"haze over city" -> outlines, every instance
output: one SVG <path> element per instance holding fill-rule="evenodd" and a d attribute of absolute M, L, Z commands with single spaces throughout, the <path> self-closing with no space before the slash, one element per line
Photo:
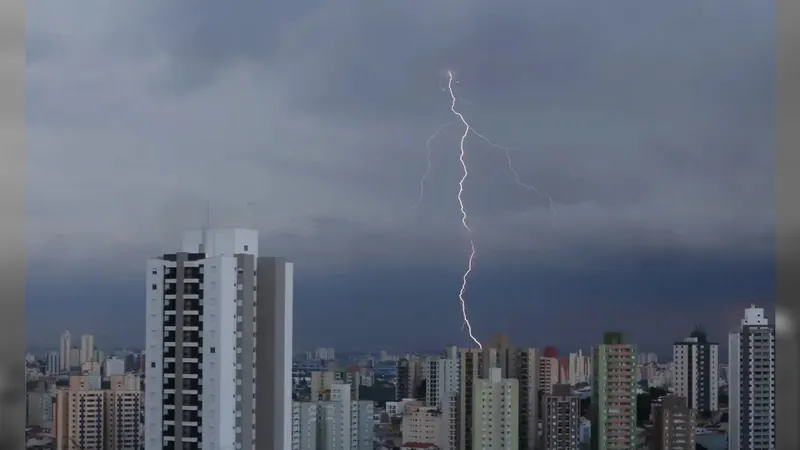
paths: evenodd
<path fill-rule="evenodd" d="M 209 202 L 212 227 L 255 227 L 261 232 L 262 252 L 296 261 L 295 348 L 329 345 L 340 349 L 436 349 L 448 343 L 466 346 L 457 294 L 468 251 L 455 198 L 459 176 L 457 127 L 446 129 L 433 143 L 432 169 L 421 205 L 412 211 L 427 160 L 426 140 L 440 126 L 452 120 L 443 71 L 454 69 L 461 109 L 473 126 L 493 141 L 513 148 L 517 171 L 558 203 L 554 230 L 548 201 L 514 185 L 503 153 L 474 138 L 466 145 L 472 170 L 465 195 L 479 252 L 467 297 L 476 335 L 482 338 L 505 331 L 520 345 L 588 347 L 606 330 L 622 330 L 643 348 L 666 346 L 688 334 L 687 316 L 719 340 L 739 322 L 744 306 L 756 302 L 770 309 L 774 293 L 773 11 L 770 5 L 743 1 L 637 3 L 425 1 L 386 2 L 320 1 L 283 5 L 241 1 L 235 10 L 220 2 L 165 3 L 153 0 L 110 5 L 94 0 L 76 4 L 28 4 L 28 131 L 29 135 L 27 341 L 34 345 L 53 345 L 65 328 L 90 333 L 109 345 L 141 346 L 144 334 L 144 261 L 177 248 L 182 230 L 204 226 Z M 527 51 L 511 50 L 524 41 Z"/>

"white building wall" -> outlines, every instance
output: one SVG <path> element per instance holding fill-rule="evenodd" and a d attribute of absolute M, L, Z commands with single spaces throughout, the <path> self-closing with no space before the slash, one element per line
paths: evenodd
<path fill-rule="evenodd" d="M 125 372 L 125 364 L 124 360 L 117 358 L 109 358 L 104 361 L 104 368 L 103 372 L 105 376 L 123 375 Z"/>
<path fill-rule="evenodd" d="M 740 366 L 741 351 L 740 346 L 740 337 L 739 333 L 730 333 L 728 342 L 729 346 L 729 357 L 728 361 L 730 369 L 728 382 L 729 400 L 729 428 L 728 430 L 729 450 L 740 450 L 740 429 L 739 424 L 741 416 L 740 396 L 735 394 L 741 390 L 740 370 L 735 369 Z"/>
<path fill-rule="evenodd" d="M 292 406 L 292 414 L 294 426 L 292 432 L 292 442 L 291 446 L 292 450 L 317 450 L 317 424 L 318 408 L 316 402 L 294 402 Z"/>
<path fill-rule="evenodd" d="M 237 290 L 237 262 L 235 257 L 215 257 L 204 260 L 203 340 L 202 355 L 203 382 L 201 398 L 203 403 L 202 410 L 203 421 L 202 428 L 204 448 L 235 448 L 236 442 L 236 334 L 237 312 L 236 308 Z"/>
<path fill-rule="evenodd" d="M 145 450 L 163 450 L 163 426 L 162 422 L 163 406 L 163 385 L 164 313 L 164 291 L 163 287 L 164 271 L 164 260 L 150 260 L 147 264 L 147 270 L 145 291 L 147 296 L 146 302 L 146 314 L 145 359 L 146 363 L 145 374 L 145 422 L 144 426 L 145 442 Z"/>

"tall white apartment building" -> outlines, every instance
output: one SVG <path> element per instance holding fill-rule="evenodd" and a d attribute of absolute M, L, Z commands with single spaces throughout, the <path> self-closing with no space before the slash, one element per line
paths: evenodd
<path fill-rule="evenodd" d="M 719 379 L 718 369 L 719 365 L 719 344 L 708 341 L 705 331 L 697 329 L 684 341 L 673 343 L 673 393 L 687 401 L 687 407 L 696 411 L 712 413 L 718 411 Z"/>
<path fill-rule="evenodd" d="M 426 380 L 425 401 L 426 406 L 443 407 L 443 400 L 447 398 L 449 393 L 458 393 L 459 389 L 459 367 L 458 352 L 455 346 L 447 349 L 444 356 L 436 359 L 429 359 L 423 367 L 423 377 Z"/>
<path fill-rule="evenodd" d="M 95 348 L 94 347 L 94 336 L 92 335 L 86 334 L 81 336 L 80 357 L 79 363 L 82 364 L 86 362 L 94 361 Z"/>
<path fill-rule="evenodd" d="M 460 349 L 458 353 L 459 363 L 459 395 L 457 416 L 458 446 L 459 450 L 482 450 L 480 445 L 473 444 L 474 405 L 473 398 L 474 386 L 477 380 L 488 377 L 490 368 L 500 368 L 502 378 L 517 379 L 519 398 L 518 418 L 519 434 L 519 449 L 531 450 L 536 447 L 539 425 L 538 417 L 539 411 L 538 397 L 539 385 L 539 350 L 532 348 L 518 348 L 511 344 L 507 336 L 495 336 L 480 349 Z"/>
<path fill-rule="evenodd" d="M 71 334 L 67 329 L 62 335 L 60 341 L 60 366 L 61 370 L 65 372 L 69 371 L 72 366 L 73 362 L 77 363 L 79 361 L 72 361 L 71 357 L 72 355 L 72 345 Z"/>
<path fill-rule="evenodd" d="M 351 384 L 332 384 L 326 400 L 320 401 L 317 406 L 317 450 L 372 450 L 374 446 L 374 418 L 374 406 L 372 401 L 360 401 L 352 399 Z"/>
<path fill-rule="evenodd" d="M 770 450 L 776 448 L 775 423 L 776 419 L 775 374 L 775 328 L 764 315 L 764 309 L 753 306 L 745 310 L 740 331 L 729 334 L 729 450 Z"/>
<path fill-rule="evenodd" d="M 579 383 L 590 383 L 591 367 L 591 359 L 589 355 L 584 355 L 581 349 L 576 353 L 570 353 L 568 363 L 568 379 L 566 380 L 570 385 L 574 386 Z"/>
<path fill-rule="evenodd" d="M 479 380 L 474 384 L 473 405 L 473 424 L 472 428 L 473 436 L 473 448 L 479 448 L 483 450 L 503 450 L 519 448 L 519 391 L 518 380 L 502 378 L 502 370 L 496 367 L 489 369 L 489 378 Z"/>
<path fill-rule="evenodd" d="M 335 348 L 317 348 L 314 353 L 315 358 L 321 360 L 326 361 L 330 361 L 335 360 Z"/>
<path fill-rule="evenodd" d="M 51 376 L 57 374 L 61 372 L 60 357 L 58 352 L 50 352 L 47 354 L 46 365 L 46 374 Z"/>
<path fill-rule="evenodd" d="M 456 347 L 448 347 L 440 358 L 425 359 L 422 369 L 422 376 L 426 381 L 426 392 L 425 405 L 430 408 L 434 408 L 437 413 L 420 411 L 411 419 L 425 422 L 422 426 L 427 426 L 428 422 L 436 421 L 436 441 L 428 442 L 417 441 L 423 443 L 434 443 L 442 450 L 456 450 L 458 446 L 458 435 L 457 431 L 459 403 L 459 352 Z"/>
<path fill-rule="evenodd" d="M 318 406 L 316 402 L 293 402 L 292 415 L 293 428 L 292 433 L 292 450 L 317 450 L 317 428 Z"/>
<path fill-rule="evenodd" d="M 293 265 L 281 258 L 258 257 L 258 235 L 256 231 L 243 229 L 194 230 L 184 235 L 181 251 L 150 260 L 147 264 L 146 291 L 145 450 L 167 448 L 218 450 L 238 449 L 281 450 L 291 448 L 292 430 L 291 376 L 292 332 Z"/>

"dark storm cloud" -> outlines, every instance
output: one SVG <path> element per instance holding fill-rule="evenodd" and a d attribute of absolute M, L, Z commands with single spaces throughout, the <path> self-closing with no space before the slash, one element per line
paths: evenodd
<path fill-rule="evenodd" d="M 411 211 L 426 163 L 425 141 L 438 126 L 452 120 L 443 71 L 454 69 L 459 105 L 476 128 L 498 144 L 510 146 L 521 180 L 538 187 L 556 201 L 555 228 L 547 200 L 514 184 L 503 151 L 472 137 L 467 143 L 470 173 L 465 196 L 479 251 L 473 302 L 489 328 L 511 317 L 531 317 L 531 324 L 509 325 L 523 335 L 544 324 L 537 318 L 548 308 L 533 300 L 528 281 L 547 269 L 573 272 L 549 278 L 549 304 L 604 296 L 609 303 L 645 309 L 674 298 L 698 297 L 691 310 L 711 315 L 727 299 L 772 296 L 765 284 L 772 250 L 773 190 L 772 10 L 764 5 L 745 1 L 640 3 L 434 1 L 366 2 L 321 0 L 277 6 L 262 2 L 143 2 L 111 8 L 54 6 L 30 11 L 28 112 L 30 126 L 29 249 L 33 267 L 55 269 L 69 263 L 115 267 L 104 286 L 108 296 L 135 303 L 135 283 L 124 282 L 145 258 L 173 248 L 181 230 L 204 222 L 207 202 L 212 202 L 214 226 L 249 225 L 262 230 L 262 250 L 285 255 L 298 262 L 298 329 L 319 329 L 327 317 L 313 304 L 349 301 L 357 323 L 441 304 L 437 318 L 448 317 L 465 251 L 455 196 L 458 178 L 458 126 L 447 128 L 432 145 L 432 169 L 420 208 Z M 752 271 L 752 288 L 687 278 L 686 271 L 708 274 L 717 270 L 743 280 Z M 641 292 L 641 284 L 687 289 L 671 295 Z M 34 303 L 45 309 L 55 289 L 33 289 Z M 429 341 L 456 333 L 457 317 L 446 331 L 430 326 Z M 660 264 L 666 282 L 654 283 Z M 76 271 L 77 280 L 92 276 L 91 271 Z M 329 329 L 311 340 L 336 334 Z"/>

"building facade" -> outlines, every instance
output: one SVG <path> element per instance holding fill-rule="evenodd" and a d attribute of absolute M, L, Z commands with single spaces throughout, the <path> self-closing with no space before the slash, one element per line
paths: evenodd
<path fill-rule="evenodd" d="M 139 379 L 134 376 L 122 376 L 110 377 L 110 388 L 101 390 L 93 376 L 71 376 L 69 388 L 57 393 L 54 408 L 53 434 L 57 450 L 127 450 L 141 448 L 141 429 L 142 393 L 139 387 Z"/>
<path fill-rule="evenodd" d="M 291 445 L 292 431 L 291 377 L 293 265 L 281 258 L 258 258 L 258 236 L 255 230 L 227 229 L 190 231 L 184 235 L 182 251 L 151 260 L 147 264 L 145 403 L 146 450 L 168 448 L 203 449 L 255 449 L 257 439 L 259 450 L 285 449 Z"/>
<path fill-rule="evenodd" d="M 686 399 L 673 395 L 669 395 L 651 402 L 652 433 L 649 440 L 649 450 L 694 450 L 696 445 L 695 437 L 696 421 L 696 414 L 694 410 L 688 407 Z"/>
<path fill-rule="evenodd" d="M 544 450 L 578 450 L 580 444 L 581 408 L 581 398 L 573 393 L 570 384 L 553 385 L 551 394 L 544 396 L 542 407 L 542 434 Z"/>
<path fill-rule="evenodd" d="M 519 394 L 518 379 L 502 378 L 502 369 L 494 367 L 489 369 L 489 374 L 488 378 L 476 380 L 474 384 L 472 426 L 472 438 L 473 448 L 484 450 L 503 450 L 519 448 Z"/>
<path fill-rule="evenodd" d="M 293 415 L 292 450 L 317 450 L 317 418 L 318 414 L 316 402 L 293 402 Z"/>
<path fill-rule="evenodd" d="M 92 335 L 86 334 L 81 336 L 81 344 L 79 352 L 79 364 L 94 361 L 95 352 L 94 343 L 94 336 Z"/>
<path fill-rule="evenodd" d="M 67 372 L 71 369 L 72 365 L 72 358 L 71 360 L 72 352 L 72 343 L 71 334 L 67 329 L 62 335 L 60 341 L 60 367 L 63 372 Z"/>
<path fill-rule="evenodd" d="M 705 332 L 698 329 L 682 342 L 676 342 L 673 346 L 673 387 L 675 395 L 685 399 L 689 408 L 699 412 L 709 414 L 718 411 L 719 379 L 719 343 L 709 342 Z"/>
<path fill-rule="evenodd" d="M 625 344 L 622 333 L 610 332 L 604 334 L 603 344 L 594 347 L 592 359 L 593 366 L 592 385 L 592 395 L 590 413 L 592 423 L 591 432 L 591 450 L 635 450 L 637 446 L 637 406 L 636 402 L 637 390 L 636 362 L 637 358 L 635 345 Z"/>
<path fill-rule="evenodd" d="M 752 306 L 746 310 L 739 331 L 729 335 L 729 450 L 770 450 L 776 448 L 775 425 L 776 418 L 775 375 L 775 328 L 764 315 L 764 309 Z"/>

